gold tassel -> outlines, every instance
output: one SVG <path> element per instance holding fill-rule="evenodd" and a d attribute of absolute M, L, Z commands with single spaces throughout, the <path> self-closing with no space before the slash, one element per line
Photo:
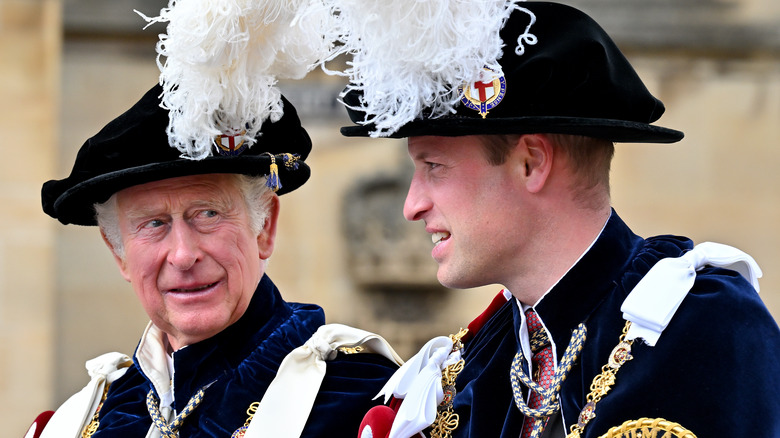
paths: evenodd
<path fill-rule="evenodd" d="M 278 167 L 275 160 L 275 156 L 269 153 L 269 155 L 271 158 L 271 163 L 269 167 L 269 173 L 266 183 L 269 188 L 276 192 L 282 187 L 279 176 L 278 171 Z"/>

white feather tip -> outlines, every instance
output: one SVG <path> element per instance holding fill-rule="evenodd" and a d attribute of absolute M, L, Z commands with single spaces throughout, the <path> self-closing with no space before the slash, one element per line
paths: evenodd
<path fill-rule="evenodd" d="M 300 79 L 330 51 L 330 42 L 324 40 L 322 28 L 329 25 L 331 17 L 326 9 L 307 6 L 310 0 L 171 0 L 156 18 L 141 15 L 148 23 L 167 22 L 167 32 L 161 35 L 157 47 L 160 82 L 163 87 L 162 106 L 170 110 L 169 142 L 187 158 L 201 159 L 211 155 L 215 137 L 219 135 L 246 132 L 238 139 L 253 144 L 264 121 L 277 121 L 282 115 L 281 93 L 276 85 L 279 79 Z"/>

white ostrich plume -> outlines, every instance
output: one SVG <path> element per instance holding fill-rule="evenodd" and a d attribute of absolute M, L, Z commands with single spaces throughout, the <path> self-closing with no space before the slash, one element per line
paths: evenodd
<path fill-rule="evenodd" d="M 277 79 L 301 79 L 329 52 L 332 42 L 324 40 L 320 29 L 333 19 L 328 10 L 308 7 L 305 14 L 300 13 L 310 0 L 171 0 L 158 17 L 147 17 L 139 13 L 148 23 L 167 22 L 167 33 L 161 35 L 157 46 L 160 81 L 163 88 L 162 106 L 170 111 L 170 120 L 167 131 L 170 145 L 181 151 L 183 157 L 197 160 L 211 155 L 215 138 L 220 135 L 236 135 L 251 147 L 264 120 L 278 121 L 282 115 L 281 93 L 276 86 Z"/>
<path fill-rule="evenodd" d="M 498 35 L 505 21 L 522 0 L 322 0 L 331 5 L 338 22 L 326 40 L 338 40 L 342 45 L 336 47 L 328 59 L 344 54 L 353 55 L 345 71 L 332 73 L 346 75 L 351 83 L 347 88 L 362 92 L 363 98 L 358 109 L 366 112 L 365 124 L 373 123 L 376 129 L 370 134 L 375 137 L 388 135 L 419 116 L 423 110 L 430 111 L 427 117 L 436 118 L 452 113 L 460 97 L 457 86 L 478 80 L 486 68 L 500 70 L 498 62 L 504 42 Z"/>

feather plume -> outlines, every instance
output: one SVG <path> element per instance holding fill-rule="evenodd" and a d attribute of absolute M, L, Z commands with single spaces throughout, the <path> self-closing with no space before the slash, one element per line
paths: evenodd
<path fill-rule="evenodd" d="M 331 6 L 338 23 L 325 38 L 339 41 L 328 60 L 343 54 L 353 55 L 346 71 L 328 73 L 346 75 L 350 81 L 348 88 L 362 92 L 363 97 L 359 109 L 366 112 L 365 124 L 373 123 L 377 129 L 370 134 L 375 137 L 387 135 L 416 118 L 425 110 L 427 117 L 435 118 L 450 114 L 459 100 L 458 85 L 484 78 L 484 67 L 501 70 L 497 62 L 504 44 L 499 33 L 505 21 L 522 0 L 412 0 L 403 2 L 382 0 L 322 0 Z"/>
<path fill-rule="evenodd" d="M 184 158 L 201 159 L 212 154 L 214 138 L 219 135 L 237 135 L 251 147 L 264 120 L 276 121 L 282 117 L 281 93 L 276 86 L 278 79 L 301 79 L 331 50 L 331 42 L 324 40 L 321 30 L 331 19 L 328 10 L 306 7 L 310 0 L 171 0 L 157 17 L 147 17 L 139 13 L 148 23 L 167 22 L 167 33 L 161 35 L 157 47 L 160 82 L 163 87 L 162 106 L 170 111 L 170 122 L 167 130 L 170 145 L 181 151 Z"/>

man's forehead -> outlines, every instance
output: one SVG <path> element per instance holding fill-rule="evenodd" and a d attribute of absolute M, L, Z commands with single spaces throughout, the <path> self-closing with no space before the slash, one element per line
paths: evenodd
<path fill-rule="evenodd" d="M 165 190 L 175 191 L 187 189 L 204 190 L 228 190 L 236 187 L 236 175 L 215 173 L 213 174 L 191 175 L 162 179 L 132 186 L 122 190 L 121 192 Z"/>
<path fill-rule="evenodd" d="M 207 205 L 228 200 L 238 192 L 235 176 L 226 174 L 209 174 L 171 178 L 152 182 L 126 188 L 117 193 L 118 200 L 123 207 L 135 211 L 142 211 L 150 209 L 157 209 L 160 205 L 184 203 L 195 205 Z"/>
<path fill-rule="evenodd" d="M 448 138 L 439 136 L 416 136 L 414 137 L 409 137 L 407 143 L 409 152 L 412 158 L 423 158 L 433 154 L 441 152 L 447 148 Z"/>
<path fill-rule="evenodd" d="M 465 152 L 470 154 L 474 151 L 479 151 L 482 146 L 482 141 L 478 135 L 472 135 L 468 136 L 421 136 L 409 137 L 407 141 L 408 149 L 410 155 L 412 159 L 423 159 L 435 156 L 448 155 L 461 155 Z"/>

